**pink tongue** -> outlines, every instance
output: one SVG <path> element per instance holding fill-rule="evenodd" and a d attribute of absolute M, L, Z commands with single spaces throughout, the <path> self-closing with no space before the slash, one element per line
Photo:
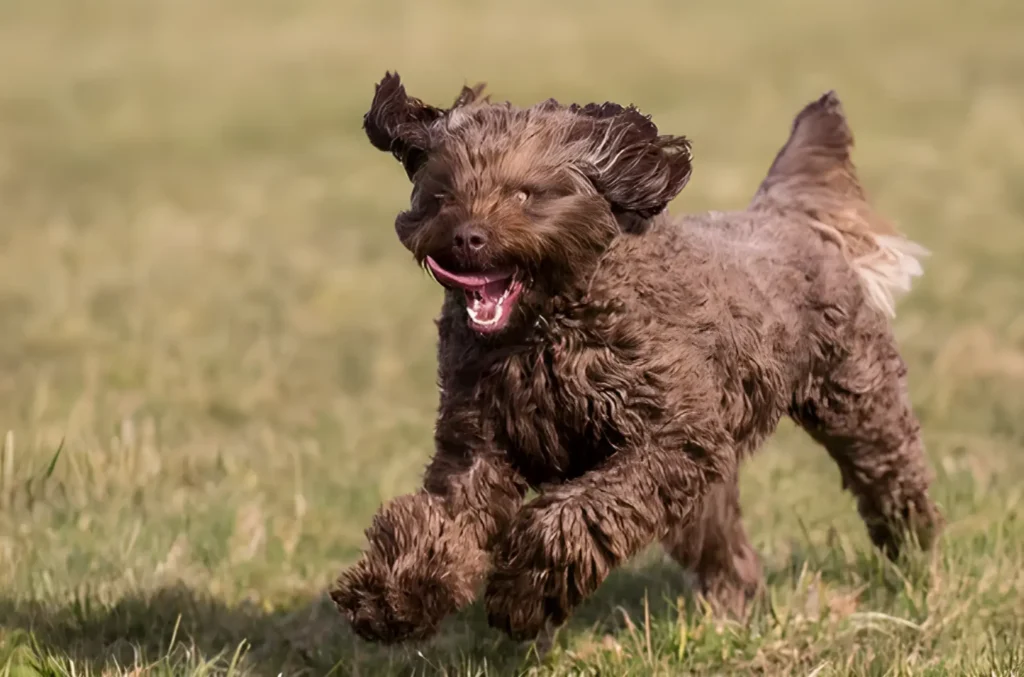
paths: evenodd
<path fill-rule="evenodd" d="M 508 271 L 500 271 L 478 274 L 457 274 L 446 270 L 436 263 L 429 255 L 426 259 L 426 264 L 438 282 L 443 285 L 461 288 L 469 292 L 475 291 L 486 297 L 498 298 L 507 286 L 507 280 L 512 274 Z"/>

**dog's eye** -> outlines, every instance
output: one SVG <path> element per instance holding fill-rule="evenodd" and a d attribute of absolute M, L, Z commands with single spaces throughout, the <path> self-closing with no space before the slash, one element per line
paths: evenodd
<path fill-rule="evenodd" d="M 529 192 L 525 190 L 522 189 L 515 191 L 514 198 L 518 203 L 522 204 L 527 202 L 530 196 Z"/>

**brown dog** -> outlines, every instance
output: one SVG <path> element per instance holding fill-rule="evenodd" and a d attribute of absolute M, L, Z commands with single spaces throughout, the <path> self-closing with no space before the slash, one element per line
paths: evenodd
<path fill-rule="evenodd" d="M 828 450 L 855 496 L 873 542 L 894 558 L 909 535 L 927 547 L 941 522 L 926 492 L 929 479 L 917 422 L 907 396 L 906 371 L 889 326 L 895 294 L 920 272 L 919 248 L 903 238 L 869 206 L 850 159 L 852 137 L 836 96 L 831 92 L 804 108 L 747 211 L 670 218 L 664 210 L 691 177 L 690 144 L 682 137 L 660 135 L 654 123 L 635 109 L 610 103 L 568 107 L 551 100 L 526 109 L 491 103 L 466 87 L 450 109 L 435 108 L 407 95 L 397 76 L 388 74 L 378 86 L 364 125 L 372 145 L 399 158 L 414 185 L 410 207 L 395 220 L 398 238 L 447 290 L 438 325 L 440 399 L 434 455 L 421 490 L 383 505 L 368 531 L 369 546 L 362 560 L 342 575 L 331 595 L 361 637 L 387 642 L 428 637 L 446 615 L 472 602 L 483 582 L 490 623 L 517 638 L 533 638 L 547 622 L 559 623 L 618 566 L 656 540 L 699 577 L 703 591 L 722 611 L 740 613 L 761 584 L 761 569 L 741 524 L 736 469 L 787 413 Z M 528 486 L 542 493 L 522 506 Z"/>

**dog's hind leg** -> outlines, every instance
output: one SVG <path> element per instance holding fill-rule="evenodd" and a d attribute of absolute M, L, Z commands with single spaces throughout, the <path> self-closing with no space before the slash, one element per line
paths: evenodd
<path fill-rule="evenodd" d="M 892 559 L 896 559 L 910 534 L 921 547 L 928 548 L 941 527 L 941 516 L 927 493 L 930 478 L 920 433 L 920 425 L 912 409 L 907 390 L 905 365 L 888 330 L 879 331 L 879 322 L 868 322 L 847 345 L 852 349 L 830 370 L 813 380 L 810 389 L 795 400 L 790 414 L 813 438 L 824 446 L 839 466 L 844 486 L 856 496 L 859 512 L 866 523 L 872 541 Z"/>
<path fill-rule="evenodd" d="M 762 572 L 758 556 L 750 543 L 743 526 L 737 482 L 733 479 L 719 484 L 711 489 L 700 510 L 689 520 L 673 524 L 662 543 L 666 551 L 684 568 L 697 575 L 700 591 L 716 611 L 738 617 L 744 616 L 749 601 L 761 590 Z"/>

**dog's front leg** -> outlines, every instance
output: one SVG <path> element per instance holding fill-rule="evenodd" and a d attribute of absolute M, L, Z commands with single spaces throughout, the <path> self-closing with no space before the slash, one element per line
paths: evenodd
<path fill-rule="evenodd" d="M 355 632 L 366 640 L 390 643 L 430 637 L 446 615 L 472 602 L 489 568 L 492 540 L 505 529 L 520 505 L 527 486 L 502 455 L 471 433 L 472 422 L 443 411 L 437 427 L 437 451 L 426 471 L 424 487 L 416 493 L 397 498 L 380 508 L 367 532 L 369 545 L 361 560 L 342 574 L 330 596 L 349 620 Z"/>
<path fill-rule="evenodd" d="M 709 453 L 699 448 L 684 449 L 678 447 L 620 451 L 598 468 L 535 499 L 519 512 L 501 543 L 495 548 L 493 569 L 486 591 L 486 603 L 490 624 L 521 640 L 534 639 L 547 623 L 561 624 L 578 604 L 597 589 L 609 572 L 661 537 L 670 523 L 677 523 L 693 513 L 710 485 L 719 480 L 732 455 L 722 449 Z"/>

